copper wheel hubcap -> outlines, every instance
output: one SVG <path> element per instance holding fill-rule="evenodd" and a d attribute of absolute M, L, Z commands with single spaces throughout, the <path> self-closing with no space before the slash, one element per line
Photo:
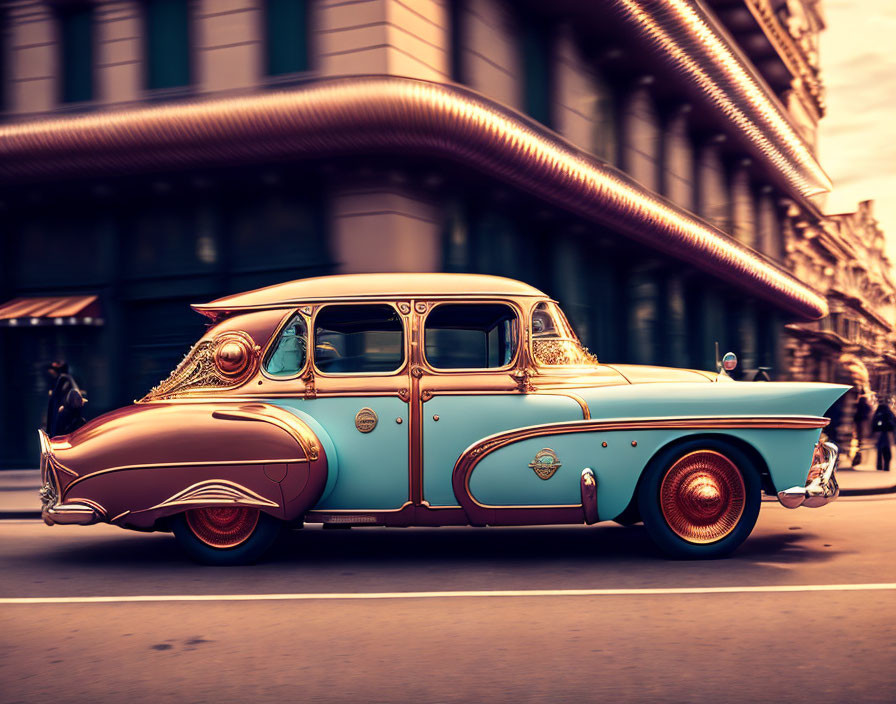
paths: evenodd
<path fill-rule="evenodd" d="M 235 547 L 246 541 L 252 534 L 259 520 L 259 509 L 244 507 L 214 507 L 208 508 L 191 509 L 186 512 L 186 521 L 192 532 L 200 541 L 214 548 L 230 548 Z"/>
<path fill-rule="evenodd" d="M 665 474 L 660 489 L 660 504 L 663 515 L 668 525 L 678 536 L 691 543 L 702 544 L 718 541 L 733 532 L 744 510 L 746 493 L 743 477 L 733 462 L 716 451 L 702 450 L 690 453 L 676 461 Z"/>

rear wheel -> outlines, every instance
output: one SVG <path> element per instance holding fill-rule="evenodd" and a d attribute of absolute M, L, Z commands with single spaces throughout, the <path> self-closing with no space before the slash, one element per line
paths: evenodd
<path fill-rule="evenodd" d="M 761 485 L 759 473 L 746 455 L 735 447 L 718 440 L 701 438 L 692 440 L 660 453 L 650 464 L 642 482 L 638 499 L 640 514 L 651 537 L 664 552 L 672 557 L 686 559 L 708 559 L 726 556 L 735 550 L 749 535 L 757 520 L 761 499 Z"/>
<path fill-rule="evenodd" d="M 246 507 L 209 507 L 189 510 L 173 517 L 172 529 L 178 541 L 191 558 L 200 563 L 212 565 L 234 565 L 249 564 L 257 561 L 276 539 L 282 528 L 281 521 L 254 508 Z"/>

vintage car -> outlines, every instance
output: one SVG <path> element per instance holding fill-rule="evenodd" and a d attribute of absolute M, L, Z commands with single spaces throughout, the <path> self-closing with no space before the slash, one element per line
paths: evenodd
<path fill-rule="evenodd" d="M 192 558 L 215 565 L 256 561 L 284 527 L 315 523 L 345 526 L 487 526 L 642 522 L 662 551 L 674 557 L 711 558 L 729 554 L 748 537 L 758 517 L 762 491 L 788 506 L 821 506 L 837 498 L 836 446 L 819 441 L 825 411 L 848 387 L 817 383 L 735 383 L 727 373 L 601 363 L 581 345 L 556 302 L 530 285 L 499 277 L 459 274 L 359 274 L 298 280 L 192 306 L 212 323 L 170 376 L 133 405 L 106 414 L 53 439 L 40 430 L 43 516 L 48 524 L 108 523 L 133 530 L 171 530 Z"/>

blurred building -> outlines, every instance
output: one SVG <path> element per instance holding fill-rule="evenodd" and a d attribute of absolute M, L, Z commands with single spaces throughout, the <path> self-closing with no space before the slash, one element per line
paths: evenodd
<path fill-rule="evenodd" d="M 785 236 L 788 259 L 795 274 L 818 290 L 826 293 L 830 314 L 820 320 L 787 324 L 785 331 L 785 360 L 793 379 L 804 381 L 813 380 L 849 384 L 855 388 L 839 402 L 836 414 L 839 425 L 837 436 L 842 439 L 852 433 L 853 412 L 858 394 L 866 388 L 880 396 L 892 396 L 896 390 L 896 283 L 893 276 L 892 265 L 885 252 L 885 236 L 873 215 L 871 200 L 860 204 L 856 212 L 829 216 L 815 224 L 805 221 L 794 212 Z"/>
<path fill-rule="evenodd" d="M 801 360 L 803 333 L 783 326 L 823 317 L 828 302 L 791 272 L 790 233 L 837 230 L 823 218 L 816 199 L 831 187 L 815 154 L 816 125 L 824 110 L 815 45 L 823 21 L 814 0 L 557 0 L 551 3 L 492 0 L 10 0 L 0 3 L 0 238 L 0 317 L 0 466 L 32 465 L 45 396 L 44 366 L 63 357 L 89 393 L 91 415 L 128 402 L 165 376 L 201 332 L 202 321 L 186 304 L 280 281 L 341 271 L 474 271 L 511 276 L 538 286 L 560 300 L 585 342 L 602 360 L 708 367 L 715 365 L 713 342 L 737 352 L 748 377 L 760 365 L 786 377 L 784 343 Z"/>

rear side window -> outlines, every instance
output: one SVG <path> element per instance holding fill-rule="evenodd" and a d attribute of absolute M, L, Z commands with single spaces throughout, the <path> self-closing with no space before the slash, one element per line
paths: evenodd
<path fill-rule="evenodd" d="M 307 327 L 301 315 L 295 314 L 281 332 L 276 342 L 271 348 L 265 361 L 265 371 L 269 374 L 276 377 L 291 377 L 299 373 L 305 365 L 307 345 Z"/>
<path fill-rule="evenodd" d="M 323 308 L 316 317 L 314 338 L 315 350 L 314 357 L 315 365 L 320 372 L 337 374 L 358 373 L 388 373 L 400 369 L 404 362 L 404 331 L 402 322 L 396 310 L 388 305 L 377 304 L 373 305 L 333 305 Z"/>
<path fill-rule="evenodd" d="M 513 309 L 506 304 L 443 304 L 434 308 L 426 319 L 424 335 L 425 353 L 428 362 L 434 369 L 488 369 L 505 367 L 512 363 L 516 353 L 519 339 L 517 317 Z"/>

